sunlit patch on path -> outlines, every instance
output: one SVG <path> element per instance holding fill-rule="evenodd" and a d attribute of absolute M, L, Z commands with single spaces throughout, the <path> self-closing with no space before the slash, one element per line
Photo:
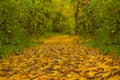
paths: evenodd
<path fill-rule="evenodd" d="M 102 55 L 99 50 L 82 46 L 81 42 L 79 42 L 79 38 L 76 36 L 54 36 L 56 37 L 48 38 L 44 41 L 44 44 L 38 47 L 33 48 L 29 48 L 22 51 L 20 55 L 13 55 L 8 58 L 4 58 L 0 60 L 0 80 L 120 80 L 120 60 L 119 58 L 115 58 L 109 55 Z"/>

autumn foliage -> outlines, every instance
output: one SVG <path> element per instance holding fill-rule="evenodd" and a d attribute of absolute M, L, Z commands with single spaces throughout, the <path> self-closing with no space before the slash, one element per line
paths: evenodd
<path fill-rule="evenodd" d="M 120 0 L 0 0 L 0 80 L 120 80 L 120 34 Z"/>
<path fill-rule="evenodd" d="M 93 48 L 84 47 L 79 40 L 77 36 L 54 36 L 56 37 L 49 38 L 44 41 L 44 44 L 38 47 L 30 48 L 28 48 L 22 51 L 20 55 L 12 55 L 8 58 L 3 58 L 5 59 L 0 60 L 0 80 L 89 80 L 119 80 L 120 78 L 120 59 L 113 57 L 109 55 L 102 55 L 100 51 Z"/>

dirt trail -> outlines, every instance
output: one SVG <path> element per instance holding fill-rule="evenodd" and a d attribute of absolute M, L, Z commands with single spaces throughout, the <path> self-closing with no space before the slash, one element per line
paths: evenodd
<path fill-rule="evenodd" d="M 81 42 L 77 42 L 79 41 L 77 36 L 54 36 L 56 37 L 52 37 L 45 40 L 43 45 L 39 46 L 41 47 L 30 48 L 23 50 L 20 55 L 13 55 L 8 58 L 1 59 L 0 62 L 0 80 L 120 80 L 120 59 L 118 58 L 113 58 L 113 57 L 108 55 L 104 55 L 100 54 L 99 50 L 82 46 Z"/>

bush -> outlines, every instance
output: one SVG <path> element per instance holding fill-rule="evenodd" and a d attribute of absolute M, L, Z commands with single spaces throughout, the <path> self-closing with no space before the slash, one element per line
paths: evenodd
<path fill-rule="evenodd" d="M 119 6 L 120 4 L 118 0 L 106 0 L 108 1 L 104 0 L 92 0 L 90 4 L 89 3 L 89 7 L 85 8 L 83 14 L 80 18 L 81 18 L 81 20 L 79 24 L 79 26 L 82 26 L 79 29 L 78 33 L 83 33 L 81 34 L 87 37 L 92 38 L 94 42 L 93 41 L 94 46 L 95 44 L 102 50 L 106 52 L 104 53 L 109 53 L 110 51 L 119 52 L 115 50 L 117 50 L 120 48 L 118 47 L 120 43 L 120 31 L 119 33 L 120 27 L 119 29 L 120 25 L 120 10 Z M 115 53 L 118 54 L 120 55 L 120 53 Z"/>

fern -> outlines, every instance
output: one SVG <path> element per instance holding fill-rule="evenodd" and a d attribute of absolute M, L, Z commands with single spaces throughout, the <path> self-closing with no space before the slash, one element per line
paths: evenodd
<path fill-rule="evenodd" d="M 97 0 L 92 0 L 90 3 L 89 9 L 90 8 L 91 8 L 95 6 L 95 4 L 99 1 Z"/>
<path fill-rule="evenodd" d="M 27 4 L 30 8 L 34 8 L 34 4 L 28 0 L 25 0 L 26 6 Z"/>

